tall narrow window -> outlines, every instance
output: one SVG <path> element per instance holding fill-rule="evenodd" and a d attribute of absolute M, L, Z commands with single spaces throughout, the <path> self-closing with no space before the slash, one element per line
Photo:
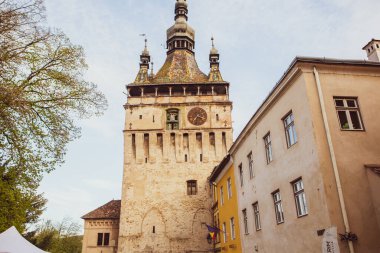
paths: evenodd
<path fill-rule="evenodd" d="M 273 159 L 272 146 L 270 133 L 268 133 L 264 138 L 265 148 L 266 152 L 266 156 L 267 164 L 269 164 L 272 160 L 273 162 Z"/>
<path fill-rule="evenodd" d="M 243 171 L 242 162 L 239 166 L 239 172 L 240 180 L 241 188 L 244 184 Z"/>
<path fill-rule="evenodd" d="M 293 183 L 293 188 L 296 206 L 297 212 L 297 216 L 300 217 L 304 216 L 308 214 L 307 204 L 306 201 L 306 197 L 304 191 L 304 187 L 302 179 L 299 179 Z"/>
<path fill-rule="evenodd" d="M 222 227 L 223 229 L 222 233 L 223 231 L 223 242 L 226 243 L 227 241 L 227 234 L 226 227 L 226 223 L 224 222 Z"/>
<path fill-rule="evenodd" d="M 232 185 L 231 178 L 228 178 L 227 181 L 227 187 L 228 195 L 228 199 L 231 199 L 232 197 Z"/>
<path fill-rule="evenodd" d="M 248 223 L 247 210 L 245 209 L 243 210 L 242 211 L 243 216 L 244 228 L 245 234 L 248 235 L 249 233 L 248 227 Z"/>
<path fill-rule="evenodd" d="M 187 195 L 197 195 L 197 181 L 195 180 L 191 180 L 187 181 Z"/>
<path fill-rule="evenodd" d="M 231 236 L 231 240 L 234 240 L 236 237 L 235 230 L 235 226 L 234 217 L 230 218 L 230 224 Z"/>
<path fill-rule="evenodd" d="M 291 111 L 288 115 L 283 118 L 284 125 L 285 129 L 287 142 L 288 148 L 292 146 L 297 143 L 297 136 L 294 123 L 294 117 L 292 112 Z"/>
<path fill-rule="evenodd" d="M 282 204 L 281 199 L 280 191 L 277 191 L 273 193 L 272 194 L 274 202 L 275 212 L 277 224 L 280 224 L 284 222 L 284 217 Z"/>
<path fill-rule="evenodd" d="M 250 152 L 247 157 L 248 161 L 249 171 L 250 178 L 251 180 L 254 176 L 253 163 L 253 161 L 252 152 Z"/>
<path fill-rule="evenodd" d="M 342 131 L 343 130 L 363 130 L 363 125 L 358 105 L 357 99 L 355 98 L 334 98 L 336 108 L 340 125 Z"/>
<path fill-rule="evenodd" d="M 261 222 L 260 218 L 259 207 L 258 202 L 257 202 L 253 204 L 253 210 L 254 214 L 255 224 L 256 231 L 262 230 L 261 229 Z"/>
<path fill-rule="evenodd" d="M 221 205 L 225 204 L 224 203 L 224 197 L 223 186 L 221 186 L 220 189 L 220 197 Z"/>

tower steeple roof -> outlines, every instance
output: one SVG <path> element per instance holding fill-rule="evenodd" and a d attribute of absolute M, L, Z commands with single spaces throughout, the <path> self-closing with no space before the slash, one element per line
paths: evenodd
<path fill-rule="evenodd" d="M 210 53 L 210 63 L 214 68 L 208 76 L 200 70 L 196 61 L 194 52 L 195 44 L 195 31 L 188 23 L 188 0 L 176 0 L 174 12 L 175 16 L 174 17 L 175 22 L 167 31 L 167 57 L 165 63 L 155 75 L 153 73 L 148 74 L 150 60 L 150 56 L 146 44 L 141 56 L 140 70 L 134 84 L 168 84 L 195 83 L 224 82 L 219 71 L 219 56 L 218 51 L 215 47 L 213 41 Z"/>

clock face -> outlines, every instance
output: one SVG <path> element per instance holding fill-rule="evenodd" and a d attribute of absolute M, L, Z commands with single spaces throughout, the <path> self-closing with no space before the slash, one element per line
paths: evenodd
<path fill-rule="evenodd" d="M 189 111 L 187 116 L 190 123 L 197 126 L 203 125 L 206 122 L 207 118 L 207 114 L 205 110 L 201 108 L 197 107 L 195 107 Z"/>

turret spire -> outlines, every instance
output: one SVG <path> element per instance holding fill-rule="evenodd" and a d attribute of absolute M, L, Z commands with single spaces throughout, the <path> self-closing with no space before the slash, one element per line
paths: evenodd
<path fill-rule="evenodd" d="M 135 80 L 135 83 L 145 83 L 149 82 L 148 69 L 149 71 L 149 64 L 151 59 L 147 46 L 147 39 L 145 38 L 144 42 L 145 42 L 144 50 L 142 52 L 140 56 L 140 69 Z M 141 35 L 145 37 L 146 37 L 145 34 Z"/>
<path fill-rule="evenodd" d="M 210 51 L 209 59 L 210 61 L 210 68 L 209 81 L 213 82 L 222 81 L 223 81 L 219 68 L 219 53 L 217 49 L 215 47 L 214 41 L 214 37 L 211 38 L 212 43 L 212 47 Z"/>

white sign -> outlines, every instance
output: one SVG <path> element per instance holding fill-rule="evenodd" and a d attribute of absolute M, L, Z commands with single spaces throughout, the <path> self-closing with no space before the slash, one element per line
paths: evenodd
<path fill-rule="evenodd" d="M 335 227 L 331 227 L 333 228 L 326 229 L 324 233 L 323 241 L 322 246 L 322 253 L 340 253 L 337 237 L 337 228 Z"/>

